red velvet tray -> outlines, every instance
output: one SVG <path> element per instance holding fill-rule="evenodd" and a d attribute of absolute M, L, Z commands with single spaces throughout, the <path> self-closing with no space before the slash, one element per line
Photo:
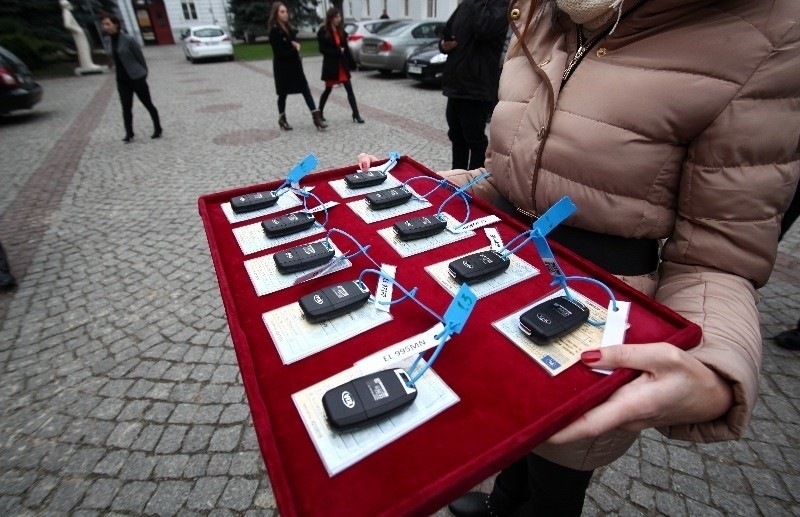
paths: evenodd
<path fill-rule="evenodd" d="M 552 291 L 551 280 L 533 245 L 527 245 L 517 254 L 543 272 L 532 279 L 479 300 L 464 330 L 445 346 L 433 368 L 462 400 L 438 416 L 333 477 L 329 477 L 291 399 L 292 394 L 352 366 L 354 362 L 382 348 L 429 329 L 436 320 L 410 300 L 392 306 L 393 321 L 290 365 L 283 365 L 261 318 L 263 313 L 298 300 L 300 296 L 340 280 L 353 279 L 371 264 L 363 257 L 353 258 L 354 267 L 258 298 L 243 265 L 243 261 L 320 238 L 323 234 L 244 257 L 231 230 L 262 219 L 230 224 L 220 206 L 233 196 L 279 186 L 276 182 L 201 196 L 199 205 L 262 455 L 282 515 L 416 515 L 434 512 L 525 453 L 634 378 L 637 373 L 623 369 L 606 377 L 578 364 L 553 378 L 490 324 Z M 344 204 L 364 196 L 342 200 L 328 183 L 356 170 L 356 165 L 306 176 L 301 184 L 315 186 L 314 193 L 324 201 L 336 200 L 342 204 L 330 210 L 328 228 L 341 228 L 371 247 L 370 254 L 377 262 L 398 265 L 397 280 L 406 288 L 419 287 L 418 297 L 440 315 L 444 313 L 452 298 L 425 270 L 425 266 L 474 251 L 489 243 L 480 229 L 474 237 L 403 259 L 375 232 L 409 216 L 432 214 L 450 193 L 442 188 L 429 197 L 434 206 L 424 211 L 369 225 Z M 555 243 L 550 243 L 566 275 L 585 275 L 600 279 L 611 287 L 618 299 L 632 301 L 627 343 L 666 341 L 685 349 L 695 346 L 700 340 L 700 328 Z M 477 199 L 472 200 L 470 220 L 495 212 L 503 221 L 495 225 L 506 243 L 527 227 Z M 438 176 L 411 158 L 403 157 L 390 173 L 401 180 L 420 175 Z M 577 290 L 604 306 L 608 303 L 606 292 L 590 283 L 580 283 Z M 446 210 L 460 220 L 465 214 L 464 203 L 455 199 Z M 343 249 L 354 250 L 353 246 L 335 234 L 332 239 Z M 373 291 L 377 278 L 370 275 L 364 279 Z M 429 182 L 421 182 L 418 191 L 426 193 Z"/>

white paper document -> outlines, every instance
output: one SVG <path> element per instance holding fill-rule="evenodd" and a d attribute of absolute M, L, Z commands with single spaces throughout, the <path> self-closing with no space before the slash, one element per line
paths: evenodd
<path fill-rule="evenodd" d="M 518 324 L 520 315 L 541 302 L 563 295 L 564 291 L 560 289 L 552 294 L 542 298 L 516 312 L 493 323 L 494 327 L 520 348 L 552 376 L 559 374 L 580 360 L 580 355 L 583 351 L 599 347 L 602 339 L 603 327 L 596 327 L 586 322 L 572 332 L 545 345 L 538 345 L 528 338 L 520 329 Z M 587 307 L 590 311 L 590 319 L 594 321 L 606 321 L 606 309 L 573 289 L 570 290 L 571 295 Z"/>
<path fill-rule="evenodd" d="M 223 212 L 230 223 L 236 223 L 286 210 L 302 205 L 302 202 L 293 192 L 289 191 L 279 196 L 275 205 L 259 210 L 238 214 L 233 211 L 230 202 L 223 203 L 221 206 Z"/>
<path fill-rule="evenodd" d="M 387 177 L 385 181 L 380 184 L 369 187 L 354 189 L 348 187 L 345 180 L 341 179 L 330 181 L 329 184 L 337 193 L 341 197 L 346 199 L 352 197 L 382 190 L 398 186 L 403 183 L 387 172 Z M 378 172 L 383 170 L 383 165 L 379 167 L 373 167 L 367 170 Z"/>
<path fill-rule="evenodd" d="M 260 222 L 232 229 L 233 233 L 243 254 L 248 255 L 260 251 L 275 247 L 291 242 L 296 241 L 325 232 L 326 230 L 322 225 L 317 222 L 310 228 L 306 230 L 292 234 L 274 238 L 267 237 Z"/>
<path fill-rule="evenodd" d="M 447 218 L 447 229 L 435 235 L 420 239 L 409 241 L 403 241 L 398 238 L 395 233 L 393 227 L 384 228 L 376 232 L 386 240 L 388 244 L 404 258 L 465 239 L 475 235 L 475 231 L 463 231 L 454 233 L 450 230 L 460 226 L 460 221 L 455 220 L 452 216 L 444 212 L 441 213 Z"/>
<path fill-rule="evenodd" d="M 412 405 L 402 410 L 394 416 L 370 426 L 347 432 L 338 432 L 331 429 L 327 422 L 322 404 L 322 398 L 325 392 L 362 375 L 356 368 L 351 368 L 291 395 L 294 403 L 329 476 L 335 475 L 424 423 L 459 401 L 458 397 L 431 368 L 416 383 L 418 394 Z"/>
<path fill-rule="evenodd" d="M 475 284 L 471 284 L 470 287 L 478 299 L 482 298 L 534 277 L 539 274 L 539 269 L 513 254 L 510 257 L 510 265 L 506 271 L 495 277 Z M 426 271 L 444 288 L 454 297 L 460 288 L 460 284 L 449 275 L 448 266 L 452 261 L 470 254 L 489 250 L 489 248 L 483 248 L 466 254 L 424 267 Z"/>
<path fill-rule="evenodd" d="M 277 269 L 273 254 L 268 255 L 244 261 L 244 265 L 257 295 L 262 296 L 293 286 L 303 277 L 313 270 L 307 270 L 284 274 Z M 336 261 L 334 266 L 322 271 L 319 275 L 302 279 L 301 282 L 327 275 L 350 267 L 352 263 L 346 259 Z M 343 254 L 334 244 L 335 257 L 339 257 Z M 313 269 L 318 270 L 324 268 L 320 266 Z M 314 243 L 310 241 L 309 245 Z"/>
<path fill-rule="evenodd" d="M 431 203 L 424 198 L 416 197 L 415 192 L 411 198 L 404 204 L 381 210 L 373 210 L 365 199 L 358 200 L 347 203 L 347 206 L 351 208 L 358 216 L 368 224 L 378 222 L 431 207 Z M 407 189 L 413 192 L 407 185 Z"/>
<path fill-rule="evenodd" d="M 299 303 L 295 302 L 263 314 L 262 318 L 281 358 L 283 364 L 290 364 L 351 338 L 392 320 L 392 316 L 388 313 L 376 309 L 373 303 L 368 303 L 357 310 L 321 323 L 311 323 L 306 320 Z"/>

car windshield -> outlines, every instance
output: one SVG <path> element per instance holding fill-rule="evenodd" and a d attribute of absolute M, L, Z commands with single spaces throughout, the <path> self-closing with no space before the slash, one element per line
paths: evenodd
<path fill-rule="evenodd" d="M 400 34 L 406 31 L 410 26 L 414 25 L 413 22 L 398 22 L 400 23 L 390 25 L 381 30 L 377 32 L 382 36 L 392 36 Z"/>
<path fill-rule="evenodd" d="M 380 21 L 364 24 L 364 28 L 371 33 L 377 33 L 383 30 L 392 25 L 399 23 L 399 21 L 383 20 Z"/>
<path fill-rule="evenodd" d="M 196 30 L 193 34 L 197 37 L 216 37 L 223 36 L 225 32 L 220 29 L 212 28 L 205 29 Z"/>

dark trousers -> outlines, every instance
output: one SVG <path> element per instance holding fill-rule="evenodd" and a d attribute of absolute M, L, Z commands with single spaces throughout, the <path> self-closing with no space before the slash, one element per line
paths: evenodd
<path fill-rule="evenodd" d="M 452 144 L 452 169 L 466 169 L 471 170 L 484 166 L 485 154 L 488 143 L 488 139 L 485 133 L 485 127 L 491 104 L 485 101 L 451 98 L 449 96 L 446 111 L 446 118 L 448 125 L 448 136 Z"/>
<path fill-rule="evenodd" d="M 346 81 L 342 83 L 346 91 L 347 95 L 348 101 L 352 110 L 353 117 L 359 117 L 359 112 L 356 100 L 352 86 L 351 81 Z M 320 112 L 323 110 L 327 102 L 327 100 L 332 90 L 332 86 L 331 88 L 326 87 L 322 94 L 320 98 L 319 105 Z"/>
<path fill-rule="evenodd" d="M 781 230 L 779 240 L 782 238 L 789 229 L 800 214 L 800 183 L 798 183 L 794 196 L 789 207 L 784 215 L 781 225 Z"/>
<path fill-rule="evenodd" d="M 580 471 L 561 466 L 532 453 L 528 454 L 500 472 L 495 480 L 495 484 L 490 499 L 490 505 L 497 514 L 519 517 L 527 517 L 533 515 L 568 517 L 581 517 L 585 496 L 593 471 Z"/>
<path fill-rule="evenodd" d="M 301 92 L 308 107 L 310 111 L 315 111 L 316 109 L 315 103 L 310 91 L 310 90 L 307 84 L 303 92 Z M 279 114 L 284 114 L 286 107 L 286 100 L 289 94 L 279 94 L 278 99 L 278 106 Z"/>
<path fill-rule="evenodd" d="M 6 273 L 6 274 L 10 273 L 10 267 L 7 258 L 6 254 L 2 245 L 0 242 L 0 273 Z"/>
<path fill-rule="evenodd" d="M 134 93 L 137 96 L 149 113 L 152 119 L 153 125 L 156 130 L 160 128 L 160 121 L 158 111 L 152 102 L 146 78 L 136 80 L 122 81 L 117 82 L 118 91 L 122 108 L 123 118 L 126 136 L 133 135 L 133 114 L 132 110 Z"/>

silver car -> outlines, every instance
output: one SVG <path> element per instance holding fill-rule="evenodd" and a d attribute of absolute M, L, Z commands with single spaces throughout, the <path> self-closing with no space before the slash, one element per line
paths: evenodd
<path fill-rule="evenodd" d="M 380 19 L 378 20 L 348 21 L 344 22 L 344 29 L 348 37 L 348 45 L 352 55 L 356 63 L 361 67 L 360 58 L 360 52 L 364 37 L 373 35 L 385 28 L 397 23 L 401 20 L 394 20 Z"/>
<path fill-rule="evenodd" d="M 360 56 L 360 62 L 364 67 L 377 69 L 383 74 L 388 74 L 394 71 L 404 71 L 407 60 L 411 53 L 421 45 L 438 40 L 437 31 L 442 26 L 444 22 L 431 20 L 421 21 L 405 20 L 384 29 L 374 36 L 364 36 Z"/>

